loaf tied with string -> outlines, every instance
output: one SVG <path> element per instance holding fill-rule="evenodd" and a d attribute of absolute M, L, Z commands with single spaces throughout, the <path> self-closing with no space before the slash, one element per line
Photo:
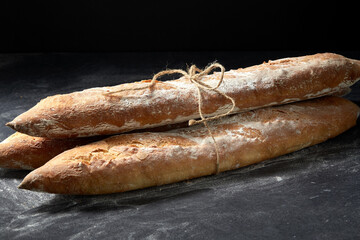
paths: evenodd
<path fill-rule="evenodd" d="M 200 118 L 199 105 L 199 88 L 185 76 L 175 80 L 162 82 L 155 80 L 151 84 L 151 80 L 109 87 L 94 88 L 68 94 L 52 96 L 42 100 L 34 107 L 17 117 L 7 125 L 18 131 L 29 135 L 52 138 L 63 138 L 113 134 L 169 124 L 182 122 Z M 223 75 L 222 82 L 216 91 L 202 88 L 200 94 L 202 96 L 201 109 L 204 118 L 226 113 L 232 108 L 232 103 L 227 96 L 234 100 L 235 106 L 232 113 L 268 106 L 278 105 L 342 92 L 360 79 L 360 61 L 346 58 L 337 54 L 326 53 L 300 57 L 281 59 L 242 69 L 232 70 L 222 73 L 205 74 L 197 79 L 208 86 L 216 86 L 219 82 L 219 78 Z"/>
<path fill-rule="evenodd" d="M 211 144 L 212 140 L 204 127 L 199 125 L 158 133 L 152 132 L 121 134 L 90 144 L 72 149 L 57 156 L 25 177 L 19 188 L 37 191 L 66 194 L 101 194 L 121 192 L 172 183 L 212 174 L 215 172 L 215 150 Z M 360 108 L 348 100 L 337 97 L 325 97 L 317 99 L 274 107 L 264 108 L 224 117 L 209 122 L 209 126 L 218 143 L 221 159 L 219 170 L 221 172 L 242 167 L 272 158 L 316 144 L 336 136 L 355 125 Z"/>

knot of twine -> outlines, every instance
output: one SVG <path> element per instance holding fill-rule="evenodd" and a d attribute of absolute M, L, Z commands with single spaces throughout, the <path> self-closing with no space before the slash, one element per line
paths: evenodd
<path fill-rule="evenodd" d="M 107 94 L 111 94 L 124 91 L 131 90 L 140 90 L 144 89 L 151 88 L 157 83 L 157 79 L 163 75 L 180 74 L 186 78 L 197 87 L 198 97 L 198 110 L 201 120 L 190 119 L 188 123 L 190 127 L 191 126 L 196 124 L 203 123 L 207 129 L 214 143 L 214 148 L 215 146 L 217 160 L 216 161 L 216 174 L 220 173 L 219 172 L 219 166 L 220 162 L 219 149 L 214 136 L 207 123 L 209 121 L 221 118 L 231 114 L 235 107 L 235 101 L 234 99 L 218 89 L 223 81 L 225 69 L 221 64 L 217 63 L 213 63 L 207 67 L 203 70 L 198 68 L 194 65 L 189 68 L 187 72 L 181 69 L 170 69 L 161 71 L 154 75 L 150 83 L 146 86 L 139 87 L 135 88 L 123 89 L 107 92 Z M 223 96 L 231 101 L 232 107 L 226 113 L 218 114 L 212 117 L 205 118 L 202 111 L 203 101 L 201 90 L 208 90 L 213 91 Z M 219 80 L 216 86 L 213 87 L 201 81 L 202 78 L 207 75 L 216 68 L 220 68 L 221 71 Z"/>

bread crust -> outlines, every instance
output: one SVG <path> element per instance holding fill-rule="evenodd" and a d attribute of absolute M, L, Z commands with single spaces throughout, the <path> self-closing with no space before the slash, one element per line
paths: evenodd
<path fill-rule="evenodd" d="M 213 143 L 206 129 L 202 126 L 193 126 L 160 133 L 147 132 L 143 133 L 123 134 L 69 150 L 57 156 L 41 167 L 28 174 L 19 187 L 31 190 L 65 194 L 101 194 L 121 192 L 153 186 L 167 184 L 212 174 L 215 172 L 216 155 Z M 351 102 L 340 97 L 324 97 L 318 99 L 272 107 L 264 108 L 238 114 L 214 121 L 209 124 L 219 147 L 220 155 L 220 172 L 234 169 L 275 157 L 319 143 L 336 136 L 355 125 L 359 112 L 359 107 Z"/>
<path fill-rule="evenodd" d="M 0 168 L 32 170 L 38 168 L 57 155 L 72 148 L 101 140 L 110 136 L 98 136 L 78 138 L 54 139 L 30 136 L 22 133 L 16 132 L 0 143 Z M 187 126 L 187 123 L 177 123 L 179 124 L 168 125 L 147 129 L 147 131 L 158 132 L 166 131 Z M 142 132 L 145 130 L 136 130 L 135 132 Z"/>
<path fill-rule="evenodd" d="M 52 139 L 39 137 L 35 137 L 16 132 L 0 143 L 0 167 L 2 168 L 17 169 L 32 170 L 41 166 L 54 157 L 66 150 L 82 145 L 97 141 L 103 138 L 102 136 L 70 139 Z"/>
<path fill-rule="evenodd" d="M 53 138 L 81 137 L 95 135 L 106 135 L 187 121 L 199 117 L 196 87 L 184 78 L 172 81 L 158 82 L 152 89 L 130 90 L 112 94 L 106 94 L 107 92 L 144 86 L 149 83 L 149 80 L 110 87 L 94 88 L 68 94 L 52 96 L 42 100 L 35 106 L 26 112 L 20 115 L 7 125 L 18 131 L 34 136 Z M 282 59 L 243 69 L 232 70 L 225 72 L 224 81 L 218 89 L 235 99 L 236 105 L 235 112 L 240 112 L 261 107 L 277 105 L 334 94 L 347 88 L 360 79 L 360 61 L 352 60 L 336 54 L 325 53 L 299 57 Z M 207 90 L 203 95 L 203 112 L 209 117 L 224 112 L 231 106 L 229 100 L 218 94 Z M 219 78 L 219 72 L 202 78 L 208 85 L 215 86 Z"/>

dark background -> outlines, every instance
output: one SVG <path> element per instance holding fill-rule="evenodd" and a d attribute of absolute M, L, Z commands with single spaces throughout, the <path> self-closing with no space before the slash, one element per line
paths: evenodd
<path fill-rule="evenodd" d="M 121 1 L 103 0 L 101 1 L 1 1 L 0 6 L 0 27 L 1 31 L 0 52 L 4 53 L 45 52 L 108 52 L 131 51 L 242 51 L 246 50 L 273 51 L 284 51 L 289 50 L 322 52 L 327 51 L 347 51 L 360 50 L 358 39 L 359 22 L 357 2 L 329 1 L 323 3 L 314 1 L 202 1 Z"/>

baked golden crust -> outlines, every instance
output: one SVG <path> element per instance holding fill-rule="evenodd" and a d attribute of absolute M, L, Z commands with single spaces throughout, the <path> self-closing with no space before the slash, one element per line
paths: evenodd
<path fill-rule="evenodd" d="M 19 187 L 31 190 L 65 194 L 102 194 L 120 192 L 171 183 L 212 174 L 215 172 L 216 155 L 214 145 L 206 129 L 200 125 L 158 133 L 141 133 L 125 134 L 112 137 L 90 144 L 71 149 L 57 156 L 41 167 L 28 174 Z M 272 158 L 316 144 L 336 136 L 355 125 L 359 112 L 359 107 L 347 100 L 337 97 L 324 97 L 317 99 L 300 102 L 274 107 L 263 108 L 226 117 L 209 123 L 211 129 L 214 135 L 220 151 L 220 171 L 227 171 Z"/>
<path fill-rule="evenodd" d="M 0 143 L 0 168 L 19 169 L 32 170 L 41 166 L 57 155 L 69 149 L 103 139 L 110 136 L 99 136 L 79 138 L 54 139 L 30 136 L 22 133 L 16 132 Z M 186 127 L 188 123 L 177 123 L 179 124 L 168 125 L 147 129 L 147 131 L 158 132 L 166 131 L 182 127 Z M 143 130 L 137 130 L 136 132 L 143 132 Z"/>
<path fill-rule="evenodd" d="M 22 133 L 16 132 L 0 143 L 0 168 L 19 169 L 32 170 L 41 166 L 54 157 L 64 151 L 75 147 L 97 141 L 104 137 L 93 137 L 70 139 L 51 139 L 39 137 L 32 137 Z"/>
<path fill-rule="evenodd" d="M 68 94 L 52 96 L 44 99 L 31 109 L 17 117 L 7 125 L 18 131 L 29 135 L 53 138 L 60 138 L 79 137 L 95 135 L 106 135 L 187 121 L 199 117 L 196 87 L 185 78 L 176 80 L 157 83 L 152 89 L 130 90 L 112 94 L 106 94 L 107 92 L 144 86 L 148 81 L 120 85 L 112 87 L 94 88 Z M 352 60 L 336 54 L 326 53 L 300 57 L 282 59 L 243 69 L 232 70 L 225 73 L 224 80 L 219 90 L 234 98 L 236 103 L 235 113 L 251 109 L 267 106 L 277 105 L 334 94 L 347 88 L 356 82 L 360 77 L 360 61 Z M 230 107 L 230 102 L 222 96 L 213 92 L 207 91 L 203 99 L 203 112 L 208 116 L 214 116 Z M 203 81 L 212 86 L 216 86 L 219 76 L 218 72 L 203 78 Z"/>

